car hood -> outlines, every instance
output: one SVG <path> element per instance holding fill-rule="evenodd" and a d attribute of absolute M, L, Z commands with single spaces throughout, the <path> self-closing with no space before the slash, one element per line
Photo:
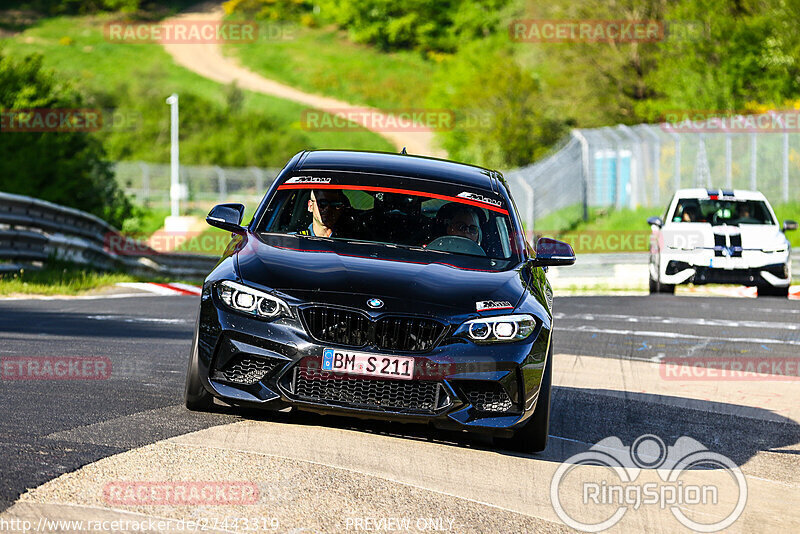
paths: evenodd
<path fill-rule="evenodd" d="M 478 301 L 504 301 L 515 307 L 524 291 L 520 264 L 499 271 L 463 266 L 463 258 L 364 244 L 352 244 L 330 240 L 307 239 L 296 236 L 256 236 L 250 233 L 237 254 L 239 273 L 244 282 L 276 290 L 289 296 L 308 302 L 320 302 L 365 308 L 367 299 L 380 298 L 386 303 L 380 312 L 427 313 L 476 313 Z M 461 266 L 445 263 L 454 260 L 461 262 Z"/>

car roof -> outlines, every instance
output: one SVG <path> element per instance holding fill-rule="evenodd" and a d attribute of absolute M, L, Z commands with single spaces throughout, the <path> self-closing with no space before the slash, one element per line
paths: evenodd
<path fill-rule="evenodd" d="M 676 191 L 675 196 L 679 198 L 707 198 L 711 195 L 715 194 L 720 196 L 729 197 L 733 197 L 733 199 L 746 200 L 766 200 L 766 197 L 761 193 L 757 191 L 736 189 L 720 188 L 688 188 L 686 189 L 680 189 Z"/>
<path fill-rule="evenodd" d="M 498 172 L 480 167 L 436 158 L 403 154 L 381 152 L 342 150 L 315 150 L 302 153 L 291 171 L 318 171 L 363 172 L 420 178 L 459 185 L 470 186 L 494 191 L 498 189 L 497 180 L 503 181 L 502 175 Z"/>

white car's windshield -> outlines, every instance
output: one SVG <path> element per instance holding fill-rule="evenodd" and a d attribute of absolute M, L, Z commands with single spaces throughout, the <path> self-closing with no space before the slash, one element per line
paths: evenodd
<path fill-rule="evenodd" d="M 709 223 L 713 225 L 729 225 L 752 224 L 769 225 L 776 224 L 765 202 L 757 200 L 712 199 L 691 198 L 685 198 L 678 201 L 672 218 L 672 222 L 698 222 Z"/>

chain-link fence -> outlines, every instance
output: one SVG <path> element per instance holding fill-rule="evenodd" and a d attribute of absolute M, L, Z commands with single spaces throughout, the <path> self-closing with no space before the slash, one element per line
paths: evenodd
<path fill-rule="evenodd" d="M 725 188 L 759 190 L 774 204 L 800 200 L 800 130 L 797 126 L 797 112 L 723 118 L 683 114 L 686 120 L 652 125 L 618 126 L 593 129 L 577 129 L 551 154 L 532 165 L 506 173 L 522 216 L 529 231 L 543 217 L 572 208 L 572 213 L 586 214 L 590 207 L 634 208 L 640 206 L 664 209 L 676 189 L 694 187 Z"/>
<path fill-rule="evenodd" d="M 591 207 L 631 207 L 644 206 L 663 209 L 676 189 L 690 187 L 736 188 L 761 190 L 773 204 L 800 200 L 800 128 L 789 128 L 775 119 L 776 114 L 747 117 L 739 124 L 732 117 L 720 124 L 718 118 L 710 117 L 697 121 L 573 130 L 548 156 L 529 166 L 505 172 L 515 200 L 528 230 L 532 230 L 540 219 L 563 210 L 574 216 L 585 216 Z M 279 171 L 275 169 L 182 165 L 181 182 L 186 188 L 183 206 L 205 208 L 210 204 L 227 201 L 258 202 Z M 116 167 L 117 177 L 127 191 L 142 204 L 154 207 L 168 207 L 170 188 L 169 165 L 138 162 L 119 162 Z M 761 125 L 758 118 L 769 118 L 768 123 Z"/>
<path fill-rule="evenodd" d="M 269 186 L 278 174 L 279 169 L 254 167 L 242 168 L 211 166 L 199 166 L 181 165 L 180 170 L 180 182 L 185 187 L 182 201 L 182 211 L 193 208 L 206 209 L 213 204 L 232 201 L 250 203 L 259 202 Z M 140 162 L 117 162 L 115 166 L 116 177 L 127 193 L 136 199 L 137 203 L 150 207 L 168 209 L 170 204 L 170 165 Z"/>

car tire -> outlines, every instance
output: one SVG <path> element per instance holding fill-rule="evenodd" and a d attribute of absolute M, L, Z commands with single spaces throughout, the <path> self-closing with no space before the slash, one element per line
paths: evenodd
<path fill-rule="evenodd" d="M 198 375 L 197 362 L 198 355 L 197 350 L 197 333 L 192 346 L 192 351 L 187 371 L 184 398 L 186 408 L 192 411 L 207 412 L 212 411 L 214 406 L 213 397 L 204 387 Z"/>
<path fill-rule="evenodd" d="M 548 438 L 551 400 L 553 355 L 552 341 L 543 375 L 538 399 L 533 414 L 525 425 L 520 429 L 516 431 L 513 437 L 501 440 L 501 444 L 504 448 L 518 452 L 527 453 L 538 453 L 545 450 Z"/>
<path fill-rule="evenodd" d="M 761 285 L 757 287 L 757 297 L 780 297 L 787 298 L 789 294 L 789 286 L 781 288 L 765 285 Z"/>
<path fill-rule="evenodd" d="M 673 284 L 659 284 L 659 292 L 662 293 L 669 294 L 673 294 L 674 296 L 675 290 L 675 285 Z"/>
<path fill-rule="evenodd" d="M 661 293 L 674 294 L 675 292 L 675 284 L 661 284 L 659 281 L 653 280 L 650 276 L 649 281 L 649 294 L 656 294 Z"/>

